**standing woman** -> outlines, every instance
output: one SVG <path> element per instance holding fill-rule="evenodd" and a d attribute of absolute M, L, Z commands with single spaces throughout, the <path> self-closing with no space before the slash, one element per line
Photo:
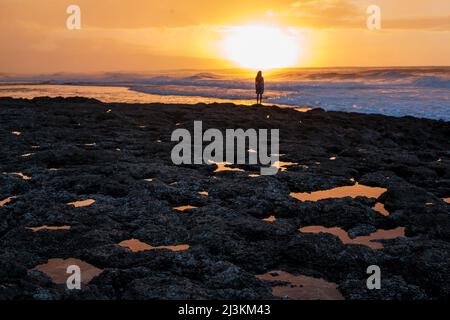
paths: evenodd
<path fill-rule="evenodd" d="M 264 78 L 262 75 L 262 71 L 259 71 L 256 77 L 255 82 L 256 91 L 257 97 L 257 104 L 262 104 L 262 102 L 264 91 Z"/>

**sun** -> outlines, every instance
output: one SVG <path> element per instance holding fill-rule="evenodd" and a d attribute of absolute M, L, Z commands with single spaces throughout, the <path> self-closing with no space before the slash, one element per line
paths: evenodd
<path fill-rule="evenodd" d="M 226 58 L 231 60 L 236 63 L 242 68 L 263 70 L 287 67 L 291 67 L 298 64 L 300 56 L 300 47 L 299 38 L 292 32 L 277 27 L 257 25 L 232 27 L 223 42 L 223 51 Z"/>

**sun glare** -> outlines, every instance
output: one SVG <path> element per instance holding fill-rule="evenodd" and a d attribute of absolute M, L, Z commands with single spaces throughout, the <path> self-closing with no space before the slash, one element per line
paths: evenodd
<path fill-rule="evenodd" d="M 263 70 L 295 66 L 299 62 L 300 50 L 300 46 L 299 39 L 291 32 L 276 27 L 268 26 L 241 26 L 239 27 L 234 27 L 230 30 L 223 43 L 223 50 L 226 57 L 239 65 L 240 67 L 250 69 L 259 69 Z"/>

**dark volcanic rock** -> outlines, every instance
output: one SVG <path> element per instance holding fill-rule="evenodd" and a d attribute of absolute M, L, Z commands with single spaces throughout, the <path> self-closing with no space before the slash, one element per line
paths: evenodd
<path fill-rule="evenodd" d="M 377 231 L 377 228 L 371 225 L 368 225 L 364 224 L 353 228 L 348 231 L 348 234 L 351 239 L 354 239 L 360 236 L 367 236 Z"/>
<path fill-rule="evenodd" d="M 306 113 L 274 107 L 248 107 L 225 104 L 170 105 L 152 104 L 143 105 L 105 104 L 97 100 L 81 98 L 37 98 L 33 100 L 0 98 L 0 201 L 13 197 L 0 208 L 0 299 L 29 299 L 46 300 L 71 299 L 273 299 L 270 285 L 255 277 L 275 269 L 318 277 L 337 283 L 345 299 L 446 299 L 450 297 L 449 277 L 450 205 L 441 200 L 450 196 L 450 128 L 446 122 L 314 110 Z M 259 165 L 236 165 L 241 172 L 215 172 L 215 165 L 174 165 L 171 160 L 171 133 L 177 128 L 193 129 L 193 122 L 202 119 L 204 129 L 280 129 L 281 161 L 299 163 L 274 176 L 248 177 L 259 172 Z M 77 258 L 104 270 L 80 291 L 70 291 L 54 283 L 43 273 L 32 268 L 53 258 Z M 339 238 L 330 234 L 302 234 L 298 228 L 310 226 L 339 227 L 347 231 L 352 238 L 367 235 L 379 229 L 405 228 L 407 237 L 383 241 L 384 249 L 374 250 L 366 246 L 343 244 Z M 353 185 L 355 181 L 368 186 L 386 188 L 387 192 L 378 199 L 358 198 L 327 199 L 316 202 L 300 202 L 289 195 Z M 188 250 L 174 252 L 159 249 L 136 252 L 119 246 L 120 242 L 134 238 L 154 247 L 189 245 Z M 382 290 L 367 290 L 367 268 L 376 264 L 382 269 Z M 71 226 L 70 230 L 45 230 L 34 232 L 27 228 L 43 226 Z M 392 214 L 387 218 L 372 209 L 378 201 Z M 66 203 L 94 199 L 90 206 L 76 208 Z M 188 205 L 196 208 L 181 212 L 173 208 Z M 25 173 L 32 180 L 24 180 L 13 173 Z M 21 136 L 12 135 L 12 131 L 21 131 Z"/>

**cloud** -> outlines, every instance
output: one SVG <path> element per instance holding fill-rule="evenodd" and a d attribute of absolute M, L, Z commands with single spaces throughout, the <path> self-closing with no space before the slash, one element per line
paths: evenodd
<path fill-rule="evenodd" d="M 373 2 L 369 0 L 231 0 L 224 1 L 212 0 L 76 0 L 82 11 L 83 28 L 126 29 L 165 28 L 175 28 L 192 26 L 227 25 L 244 24 L 248 22 L 272 22 L 295 27 L 328 28 L 365 28 L 367 16 L 366 9 Z M 74 0 L 0 0 L 0 21 L 13 25 L 17 24 L 32 23 L 46 27 L 64 29 L 67 16 L 66 9 Z M 397 0 L 395 5 L 384 0 L 378 0 L 382 9 L 384 28 L 409 29 L 450 30 L 450 21 L 448 16 L 439 15 L 435 8 L 441 6 L 445 9 L 448 4 L 447 0 L 431 0 L 429 6 L 420 7 L 422 14 L 412 16 L 410 9 L 415 2 Z"/>
<path fill-rule="evenodd" d="M 383 21 L 383 27 L 387 29 L 415 30 L 442 31 L 450 31 L 450 16 L 444 16 L 442 17 L 420 17 L 400 19 L 390 19 Z"/>
<path fill-rule="evenodd" d="M 77 5 L 81 8 L 83 22 L 86 27 L 117 28 L 179 27 L 199 25 L 224 24 L 236 22 L 240 20 L 264 17 L 269 10 L 279 11 L 291 4 L 293 0 L 229 0 L 225 1 L 209 0 L 97 0 L 76 0 Z M 0 5 L 0 18 L 12 21 L 38 21 L 46 26 L 59 27 L 64 26 L 65 20 L 67 16 L 66 9 L 74 1 L 60 0 L 1 0 Z"/>

